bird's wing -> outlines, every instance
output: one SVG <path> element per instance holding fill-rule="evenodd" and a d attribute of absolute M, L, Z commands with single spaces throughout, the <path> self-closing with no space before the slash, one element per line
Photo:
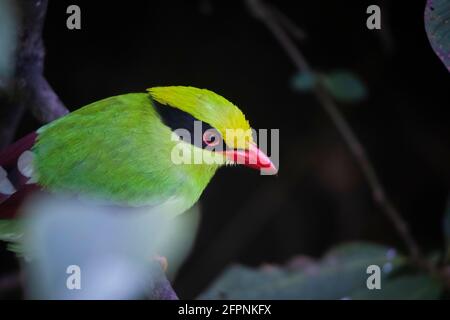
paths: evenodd
<path fill-rule="evenodd" d="M 126 94 L 97 101 L 53 122 L 39 130 L 37 140 L 32 150 L 35 156 L 34 167 L 38 183 L 50 191 L 63 192 L 82 195 L 93 200 L 127 206 L 146 206 L 165 202 L 175 194 L 183 180 L 183 175 L 179 167 L 175 166 L 170 157 L 172 149 L 170 129 L 162 123 L 147 94 Z"/>

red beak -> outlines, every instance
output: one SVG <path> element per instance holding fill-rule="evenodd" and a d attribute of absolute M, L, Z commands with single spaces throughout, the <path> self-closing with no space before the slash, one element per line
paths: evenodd
<path fill-rule="evenodd" d="M 241 149 L 233 150 L 228 150 L 224 151 L 224 153 L 228 159 L 238 164 L 241 164 L 251 168 L 261 170 L 264 174 L 268 175 L 272 175 L 277 174 L 278 170 L 268 156 L 263 152 L 253 143 L 251 143 L 248 150 L 239 150 Z"/>

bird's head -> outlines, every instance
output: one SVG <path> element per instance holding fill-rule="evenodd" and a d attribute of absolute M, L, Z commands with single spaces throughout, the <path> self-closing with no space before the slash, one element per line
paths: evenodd
<path fill-rule="evenodd" d="M 240 109 L 225 98 L 209 90 L 183 86 L 171 86 L 167 87 L 153 87 L 148 90 L 154 104 L 166 125 L 173 130 L 185 129 L 194 137 L 190 143 L 198 148 L 210 150 L 215 153 L 221 155 L 229 163 L 242 164 L 252 168 L 263 170 L 270 174 L 275 174 L 278 170 L 267 155 L 259 149 L 253 139 L 251 127 Z M 199 135 L 199 139 L 196 139 L 195 135 Z"/>

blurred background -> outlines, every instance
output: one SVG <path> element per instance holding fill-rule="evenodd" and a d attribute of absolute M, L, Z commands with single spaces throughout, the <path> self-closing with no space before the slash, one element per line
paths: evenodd
<path fill-rule="evenodd" d="M 335 245 L 352 241 L 368 241 L 405 251 L 405 247 L 392 225 L 373 202 L 371 192 L 358 166 L 332 123 L 312 94 L 298 89 L 298 77 L 295 67 L 265 26 L 251 15 L 244 1 L 191 0 L 113 2 L 65 1 L 49 1 L 44 33 L 46 51 L 45 76 L 65 105 L 72 110 L 105 97 L 130 92 L 142 92 L 148 87 L 164 85 L 188 85 L 210 89 L 228 98 L 242 109 L 254 128 L 280 128 L 280 168 L 278 176 L 261 176 L 255 171 L 237 167 L 221 169 L 201 197 L 200 208 L 201 215 L 192 250 L 174 278 L 173 286 L 180 298 L 195 298 L 213 283 L 229 265 L 237 263 L 252 267 L 270 264 L 284 264 L 294 256 L 302 255 L 318 258 Z M 313 1 L 268 1 L 284 13 L 302 29 L 304 36 L 297 44 L 315 71 L 324 73 L 345 72 L 358 79 L 363 95 L 353 101 L 338 101 L 338 106 L 365 147 L 388 194 L 411 228 L 411 232 L 427 254 L 444 247 L 442 227 L 450 180 L 450 144 L 448 72 L 431 48 L 424 29 L 424 1 L 356 1 L 346 2 L 317 0 Z M 382 11 L 382 30 L 368 30 L 366 9 L 369 4 L 378 4 Z M 0 273 L 6 274 L 17 269 L 18 263 L 2 242 L 0 253 Z M 81 7 L 81 30 L 68 30 L 66 8 L 73 3 Z M 17 139 L 41 125 L 31 115 L 26 113 L 16 135 Z"/>

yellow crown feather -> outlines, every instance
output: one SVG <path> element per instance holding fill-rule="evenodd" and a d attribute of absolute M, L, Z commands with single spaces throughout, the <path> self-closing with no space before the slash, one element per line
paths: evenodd
<path fill-rule="evenodd" d="M 232 103 L 223 97 L 209 90 L 185 86 L 169 86 L 167 87 L 154 87 L 147 90 L 153 99 L 162 104 L 179 109 L 190 114 L 195 118 L 209 124 L 214 128 L 217 129 L 222 136 L 228 147 L 239 149 L 248 149 L 248 144 L 253 142 L 251 127 L 240 109 Z"/>

